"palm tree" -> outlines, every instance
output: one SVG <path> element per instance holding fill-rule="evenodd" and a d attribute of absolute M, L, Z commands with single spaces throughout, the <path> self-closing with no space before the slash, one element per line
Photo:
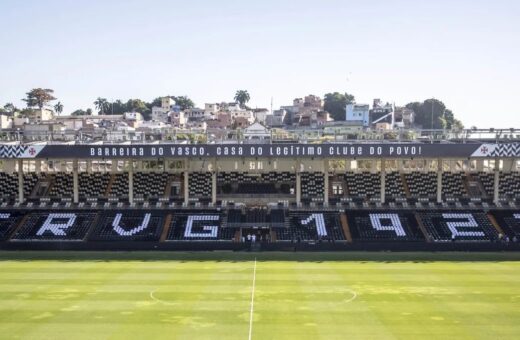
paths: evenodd
<path fill-rule="evenodd" d="M 60 102 L 59 102 L 55 104 L 54 108 L 55 112 L 59 115 L 63 112 L 63 104 Z"/>
<path fill-rule="evenodd" d="M 97 110 L 103 115 L 105 111 L 109 106 L 109 104 L 106 98 L 104 98 L 98 97 L 94 103 Z"/>
<path fill-rule="evenodd" d="M 235 95 L 234 100 L 238 102 L 242 108 L 244 107 L 245 103 L 249 102 L 250 98 L 250 96 L 247 90 L 238 90 Z"/>

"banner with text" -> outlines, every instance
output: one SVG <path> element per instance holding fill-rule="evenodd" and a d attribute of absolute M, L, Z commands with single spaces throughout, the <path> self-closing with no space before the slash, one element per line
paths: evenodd
<path fill-rule="evenodd" d="M 232 158 L 240 157 L 313 158 L 439 158 L 501 157 L 506 158 L 520 157 L 520 143 L 496 144 L 473 143 L 441 144 L 411 143 L 391 143 L 326 144 L 294 144 L 205 144 L 183 145 L 176 144 L 90 145 L 66 145 L 50 144 L 28 145 L 0 145 L 0 159 L 5 158 L 17 159 L 46 158 L 54 159 L 149 158 L 229 157 Z"/>

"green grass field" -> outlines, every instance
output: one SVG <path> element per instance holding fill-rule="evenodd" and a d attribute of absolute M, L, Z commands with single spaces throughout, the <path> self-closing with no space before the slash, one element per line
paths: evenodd
<path fill-rule="evenodd" d="M 299 253 L 148 253 L 0 252 L 0 339 L 249 339 L 250 325 L 252 339 L 417 339 L 422 338 L 455 339 L 520 339 L 520 253 L 498 254 L 468 253 Z M 257 261 L 252 323 L 250 318 L 255 256 Z"/>

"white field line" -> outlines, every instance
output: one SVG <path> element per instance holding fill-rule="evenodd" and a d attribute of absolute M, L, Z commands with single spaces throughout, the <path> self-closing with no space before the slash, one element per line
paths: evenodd
<path fill-rule="evenodd" d="M 167 305 L 176 305 L 179 303 L 165 301 L 157 298 L 154 295 L 154 293 L 157 291 L 155 290 L 151 291 L 150 292 L 150 298 L 155 301 L 162 304 Z"/>
<path fill-rule="evenodd" d="M 255 291 L 256 277 L 256 273 L 257 261 L 255 257 L 253 276 L 253 280 L 251 296 L 250 311 L 249 330 L 249 335 L 248 339 L 251 340 L 252 338 L 253 315 L 254 307 L 254 297 Z"/>
<path fill-rule="evenodd" d="M 357 294 L 354 290 L 348 289 L 348 290 L 352 295 L 352 297 L 343 301 L 346 303 L 348 303 L 356 299 L 357 298 Z"/>

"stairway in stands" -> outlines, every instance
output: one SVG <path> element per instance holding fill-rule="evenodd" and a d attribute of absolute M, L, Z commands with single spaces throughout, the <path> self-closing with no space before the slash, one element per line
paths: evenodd
<path fill-rule="evenodd" d="M 406 180 L 406 177 L 404 173 L 402 173 L 400 174 L 403 187 L 404 191 L 407 198 L 410 198 L 411 196 L 410 190 L 408 184 Z"/>
<path fill-rule="evenodd" d="M 340 219 L 342 227 L 346 240 L 351 243 L 352 242 L 352 238 L 346 214 L 343 211 L 340 215 Z"/>
<path fill-rule="evenodd" d="M 486 197 L 486 193 L 482 185 L 478 179 L 477 177 L 472 174 L 468 174 L 465 178 L 465 183 L 464 183 L 469 196 L 472 197 Z"/>

